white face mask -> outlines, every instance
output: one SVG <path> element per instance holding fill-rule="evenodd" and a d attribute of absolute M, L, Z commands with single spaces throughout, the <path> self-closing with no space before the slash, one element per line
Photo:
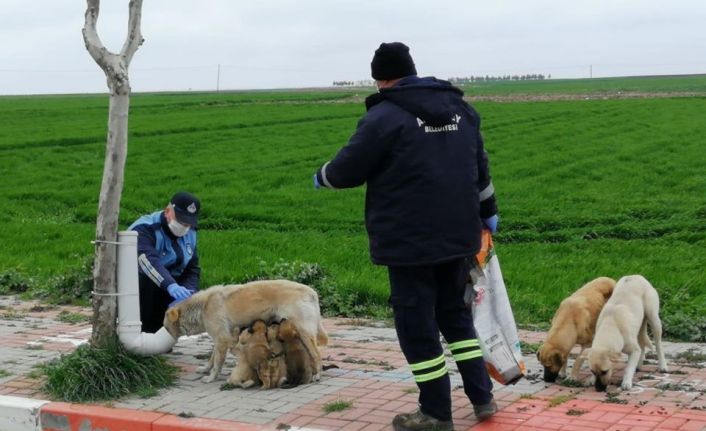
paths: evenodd
<path fill-rule="evenodd" d="M 177 237 L 182 237 L 187 234 L 190 228 L 190 226 L 181 224 L 177 220 L 173 219 L 168 222 L 168 226 L 172 233 Z"/>

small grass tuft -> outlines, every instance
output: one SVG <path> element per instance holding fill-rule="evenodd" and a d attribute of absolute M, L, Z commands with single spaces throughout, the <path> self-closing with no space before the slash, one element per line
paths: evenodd
<path fill-rule="evenodd" d="M 405 393 L 410 394 L 418 393 L 419 391 L 418 387 L 411 387 L 401 390 Z"/>
<path fill-rule="evenodd" d="M 41 368 L 47 377 L 43 389 L 55 399 L 71 402 L 80 402 L 110 400 L 133 394 L 147 394 L 153 389 L 163 388 L 172 385 L 176 378 L 179 368 L 169 364 L 162 356 L 144 357 L 127 352 L 116 338 L 106 346 L 99 348 L 86 344 L 80 346 L 72 353 L 50 362 Z"/>
<path fill-rule="evenodd" d="M 520 399 L 536 399 L 536 397 L 532 394 L 526 393 L 524 393 L 520 395 Z"/>
<path fill-rule="evenodd" d="M 569 409 L 566 413 L 566 415 L 573 416 L 580 416 L 584 414 L 588 413 L 588 411 L 583 409 Z"/>
<path fill-rule="evenodd" d="M 324 404 L 323 409 L 327 414 L 334 412 L 342 411 L 352 407 L 352 402 L 345 400 L 338 400 Z"/>
<path fill-rule="evenodd" d="M 0 369 L 0 378 L 2 378 L 10 376 L 12 374 L 7 371 L 3 369 Z"/>
<path fill-rule="evenodd" d="M 575 380 L 569 377 L 566 377 L 558 382 L 559 386 L 570 387 L 581 388 L 589 386 L 578 380 Z"/>
<path fill-rule="evenodd" d="M 627 400 L 618 398 L 618 393 L 612 392 L 606 392 L 606 399 L 602 402 L 606 403 L 621 404 L 627 404 L 628 402 Z"/>
<path fill-rule="evenodd" d="M 520 347 L 523 355 L 535 355 L 538 351 L 541 346 L 541 343 L 529 343 L 522 341 L 520 341 Z"/>
<path fill-rule="evenodd" d="M 573 394 L 567 394 L 565 395 L 559 395 L 554 397 L 549 400 L 549 407 L 554 407 L 561 404 L 571 400 L 575 399 L 575 395 Z"/>
<path fill-rule="evenodd" d="M 693 364 L 697 364 L 699 363 L 706 362 L 706 354 L 695 348 L 691 348 L 687 350 L 674 355 L 674 360 L 681 361 Z"/>
<path fill-rule="evenodd" d="M 57 315 L 56 320 L 62 322 L 71 324 L 75 324 L 89 322 L 91 319 L 91 317 L 78 313 L 69 312 L 64 310 Z"/>

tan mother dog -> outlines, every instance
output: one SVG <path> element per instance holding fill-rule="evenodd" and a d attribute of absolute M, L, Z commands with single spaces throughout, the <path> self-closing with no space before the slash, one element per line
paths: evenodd
<path fill-rule="evenodd" d="M 218 285 L 197 293 L 167 310 L 164 321 L 164 326 L 174 338 L 184 335 L 191 335 L 207 332 L 214 340 L 214 350 L 206 366 L 202 367 L 199 371 L 210 374 L 201 380 L 207 383 L 212 382 L 219 375 L 227 352 L 238 339 L 241 328 L 249 325 L 254 321 L 260 319 L 266 321 L 288 319 L 295 323 L 302 333 L 309 335 L 318 345 L 327 345 L 328 337 L 322 324 L 318 296 L 317 292 L 308 286 L 287 280 L 263 280 L 236 285 Z"/>
<path fill-rule="evenodd" d="M 585 358 L 584 349 L 590 347 L 593 340 L 598 317 L 608 298 L 610 298 L 616 283 L 613 279 L 606 277 L 599 277 L 587 283 L 562 301 L 553 318 L 551 327 L 544 343 L 538 351 L 537 356 L 544 368 L 544 380 L 548 382 L 554 382 L 558 376 L 565 377 L 569 353 L 576 344 L 581 345 L 581 350 L 572 368 L 571 378 L 577 381 L 580 368 Z"/>
<path fill-rule="evenodd" d="M 621 359 L 621 352 L 628 354 L 628 360 L 621 386 L 625 390 L 631 389 L 635 370 L 643 364 L 646 348 L 653 348 L 646 331 L 648 323 L 654 337 L 660 372 L 667 372 L 667 367 L 661 342 L 662 328 L 659 316 L 659 296 L 653 286 L 643 277 L 639 275 L 624 276 L 618 281 L 612 296 L 605 306 L 599 317 L 595 337 L 588 355 L 589 366 L 595 377 L 595 388 L 599 391 L 605 390 L 610 381 L 614 363 Z"/>

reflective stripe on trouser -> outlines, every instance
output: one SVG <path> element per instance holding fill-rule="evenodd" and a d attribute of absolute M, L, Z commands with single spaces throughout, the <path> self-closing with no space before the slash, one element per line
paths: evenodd
<path fill-rule="evenodd" d="M 457 363 L 461 361 L 465 361 L 482 357 L 482 352 L 480 349 L 479 343 L 477 339 L 469 339 L 448 344 L 448 347 L 452 354 L 454 359 Z"/>
<path fill-rule="evenodd" d="M 408 363 L 416 368 L 425 363 L 424 372 L 420 369 L 413 370 L 415 381 L 420 389 L 419 400 L 422 412 L 441 420 L 449 420 L 451 416 L 450 380 L 443 357 L 443 349 L 439 340 L 439 331 L 453 347 L 452 353 L 456 354 L 456 363 L 464 383 L 464 391 L 474 405 L 487 403 L 492 397 L 492 386 L 481 354 L 475 353 L 479 348 L 470 345 L 476 338 L 470 311 L 466 309 L 463 299 L 468 272 L 468 265 L 463 258 L 434 265 L 402 267 L 388 267 L 391 289 L 390 303 L 394 311 L 395 325 L 401 349 Z M 435 361 L 438 368 L 434 369 L 428 363 Z M 430 380 L 419 381 L 426 378 Z"/>
<path fill-rule="evenodd" d="M 416 382 L 419 383 L 425 382 L 445 376 L 448 372 L 444 355 L 443 354 L 434 359 L 413 364 L 409 364 Z"/>

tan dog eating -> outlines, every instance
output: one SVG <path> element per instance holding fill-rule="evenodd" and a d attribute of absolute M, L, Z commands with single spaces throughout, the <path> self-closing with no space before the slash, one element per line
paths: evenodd
<path fill-rule="evenodd" d="M 237 285 L 218 285 L 197 293 L 166 311 L 164 322 L 164 326 L 174 338 L 184 335 L 193 335 L 206 332 L 213 338 L 214 350 L 207 364 L 199 370 L 208 374 L 201 381 L 212 382 L 219 375 L 227 352 L 235 343 L 240 334 L 240 328 L 247 326 L 256 320 L 278 320 L 286 318 L 295 323 L 300 332 L 316 345 L 327 345 L 328 337 L 322 323 L 317 292 L 306 285 L 286 280 L 263 280 Z"/>
<path fill-rule="evenodd" d="M 576 344 L 581 345 L 581 350 L 572 368 L 571 378 L 577 380 L 582 363 L 585 359 L 584 350 L 589 347 L 593 341 L 598 317 L 606 302 L 610 298 L 616 283 L 613 279 L 606 277 L 599 277 L 587 283 L 562 301 L 553 318 L 551 326 L 544 343 L 538 351 L 537 356 L 544 368 L 544 380 L 548 382 L 554 382 L 558 376 L 565 377 L 569 353 Z"/>

